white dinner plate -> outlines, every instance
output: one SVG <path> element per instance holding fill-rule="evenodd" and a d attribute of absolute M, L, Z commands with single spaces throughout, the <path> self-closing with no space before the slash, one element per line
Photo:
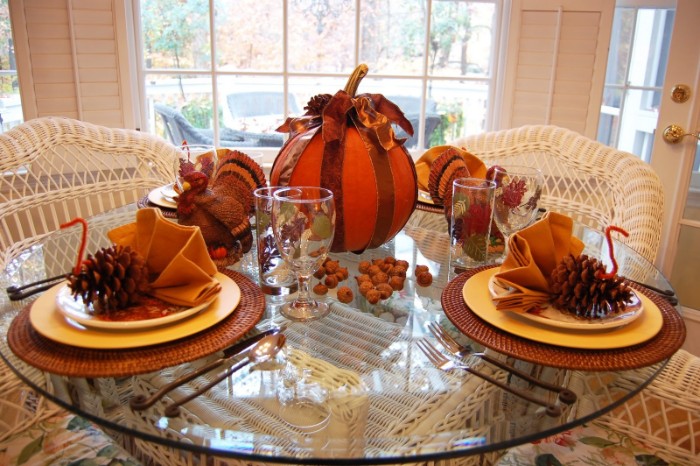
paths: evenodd
<path fill-rule="evenodd" d="M 559 328 L 578 330 L 598 331 L 617 327 L 631 323 L 641 315 L 643 311 L 643 305 L 637 293 L 632 290 L 632 298 L 627 302 L 626 311 L 598 319 L 585 319 L 576 317 L 572 314 L 561 311 L 550 305 L 544 305 L 540 310 L 516 314 L 521 317 L 543 325 L 547 325 Z M 494 275 L 489 279 L 488 286 L 492 297 L 503 296 L 512 293 L 513 290 L 500 282 Z"/>
<path fill-rule="evenodd" d="M 65 283 L 54 286 L 39 297 L 32 306 L 29 317 L 31 324 L 36 331 L 45 337 L 63 344 L 94 349 L 122 349 L 148 346 L 171 341 L 186 337 L 207 329 L 219 323 L 236 310 L 241 298 L 241 292 L 234 280 L 218 272 L 215 276 L 222 286 L 219 295 L 207 308 L 185 320 L 166 325 L 156 327 L 119 331 L 88 327 L 63 316 L 58 310 L 56 304 L 56 295 Z"/>
<path fill-rule="evenodd" d="M 165 197 L 169 199 L 174 201 L 178 194 L 178 192 L 174 189 L 175 184 L 174 182 L 166 185 L 160 188 L 161 190 L 161 194 Z"/>
<path fill-rule="evenodd" d="M 150 191 L 148 195 L 148 200 L 152 203 L 160 207 L 175 209 L 177 208 L 177 205 L 173 198 L 166 195 L 166 191 L 168 194 L 171 190 L 174 193 L 172 189 L 172 182 L 171 184 L 164 186 L 156 188 Z"/>
<path fill-rule="evenodd" d="M 163 310 L 163 306 L 168 304 L 160 301 L 156 305 L 159 313 L 163 313 L 161 317 L 136 320 L 106 320 L 91 313 L 89 307 L 85 305 L 81 299 L 76 300 L 67 282 L 58 292 L 56 296 L 56 303 L 58 311 L 66 317 L 87 327 L 114 330 L 128 330 L 149 328 L 169 324 L 187 318 L 208 307 L 214 300 L 216 296 L 206 302 L 194 307 L 189 308 L 182 306 L 170 305 Z M 129 308 L 123 312 L 128 313 Z"/>
<path fill-rule="evenodd" d="M 476 274 L 467 280 L 463 288 L 463 299 L 471 311 L 484 321 L 504 331 L 523 338 L 542 343 L 571 348 L 596 350 L 622 348 L 642 343 L 652 338 L 660 331 L 663 324 L 663 316 L 659 308 L 648 298 L 642 294 L 638 294 L 644 308 L 640 316 L 628 325 L 593 332 L 584 330 L 558 328 L 550 325 L 543 325 L 525 318 L 514 312 L 497 310 L 488 287 L 491 276 L 498 272 L 498 268 L 491 268 Z"/>

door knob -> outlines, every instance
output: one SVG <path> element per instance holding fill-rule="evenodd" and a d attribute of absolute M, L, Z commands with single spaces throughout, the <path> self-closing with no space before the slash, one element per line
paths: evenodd
<path fill-rule="evenodd" d="M 681 139 L 687 136 L 691 136 L 696 138 L 700 141 L 700 132 L 688 133 L 679 125 L 671 124 L 664 129 L 663 134 L 663 139 L 668 143 L 673 144 L 680 143 Z"/>

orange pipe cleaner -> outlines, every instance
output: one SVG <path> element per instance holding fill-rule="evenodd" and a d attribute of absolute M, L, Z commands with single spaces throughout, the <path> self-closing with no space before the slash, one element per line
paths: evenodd
<path fill-rule="evenodd" d="M 61 229 L 70 227 L 79 223 L 83 224 L 82 225 L 82 234 L 81 241 L 76 264 L 73 271 L 74 275 L 78 275 L 80 272 L 83 257 L 86 246 L 88 225 L 85 219 L 78 217 L 66 223 L 60 225 Z"/>
<path fill-rule="evenodd" d="M 609 252 L 609 256 L 613 266 L 612 270 L 609 272 L 601 275 L 601 278 L 605 279 L 609 279 L 614 277 L 618 270 L 618 264 L 614 256 L 613 248 L 613 244 L 611 236 L 611 231 L 615 231 L 620 233 L 627 237 L 629 236 L 629 233 L 623 229 L 619 227 L 610 225 L 606 228 L 605 233 L 606 239 L 608 244 Z"/>

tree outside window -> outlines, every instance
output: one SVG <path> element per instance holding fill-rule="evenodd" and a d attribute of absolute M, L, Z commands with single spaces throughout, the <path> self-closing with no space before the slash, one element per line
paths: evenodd
<path fill-rule="evenodd" d="M 415 146 L 421 138 L 425 147 L 485 129 L 488 108 L 487 99 L 492 81 L 490 70 L 493 39 L 496 35 L 495 2 L 456 0 L 295 0 L 215 0 L 211 21 L 208 0 L 141 0 L 143 64 L 142 73 L 146 83 L 147 104 L 154 118 L 151 127 L 165 135 L 165 127 L 159 113 L 166 106 L 204 137 L 212 138 L 216 132 L 221 142 L 244 143 L 247 138 L 254 145 L 282 144 L 281 135 L 274 131 L 288 116 L 299 115 L 310 98 L 319 93 L 334 93 L 343 87 L 348 76 L 359 63 L 367 63 L 371 71 L 360 87 L 359 93 L 379 93 L 396 102 L 414 125 L 416 135 L 407 141 L 407 147 Z"/>
<path fill-rule="evenodd" d="M 0 132 L 3 132 L 23 122 L 23 116 L 21 104 L 19 84 L 17 74 L 11 25 L 9 13 L 8 0 L 0 0 Z"/>

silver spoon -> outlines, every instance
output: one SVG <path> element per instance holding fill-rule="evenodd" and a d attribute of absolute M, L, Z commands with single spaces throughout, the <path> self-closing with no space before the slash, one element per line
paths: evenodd
<path fill-rule="evenodd" d="M 283 348 L 286 342 L 286 336 L 282 333 L 274 335 L 270 335 L 263 338 L 254 346 L 250 350 L 246 358 L 225 371 L 209 383 L 187 396 L 179 400 L 172 403 L 166 407 L 164 412 L 167 417 L 175 417 L 179 415 L 181 405 L 190 401 L 213 387 L 237 371 L 249 364 L 259 364 L 268 361 L 276 356 L 279 351 Z"/>

